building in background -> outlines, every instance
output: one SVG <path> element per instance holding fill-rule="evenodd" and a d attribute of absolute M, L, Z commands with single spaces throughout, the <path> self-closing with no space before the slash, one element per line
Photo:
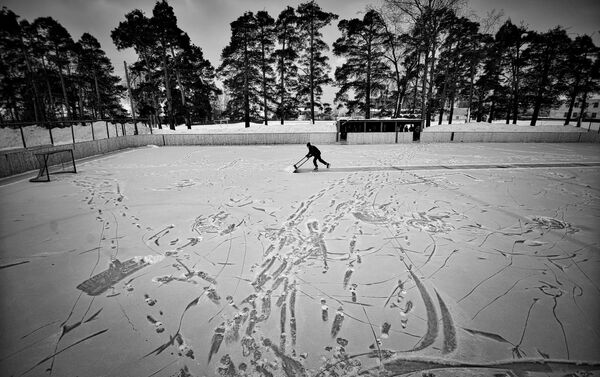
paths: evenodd
<path fill-rule="evenodd" d="M 587 106 L 583 118 L 586 119 L 600 119 L 600 96 L 596 96 L 591 98 L 587 102 Z M 557 108 L 551 109 L 549 115 L 550 118 L 559 118 L 563 119 L 567 117 L 569 107 L 569 103 L 565 103 Z M 571 119 L 577 119 L 581 112 L 581 101 L 577 101 L 574 106 L 572 112 Z"/>

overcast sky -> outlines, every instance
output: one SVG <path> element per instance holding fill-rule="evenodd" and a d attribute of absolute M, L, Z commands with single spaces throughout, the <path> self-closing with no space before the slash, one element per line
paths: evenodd
<path fill-rule="evenodd" d="M 50 16 L 57 20 L 68 30 L 75 41 L 79 39 L 84 32 L 88 32 L 98 39 L 103 49 L 112 60 L 117 75 L 124 77 L 123 61 L 133 63 L 137 58 L 132 49 L 117 51 L 110 37 L 110 33 L 124 19 L 124 15 L 134 9 L 141 9 L 150 18 L 156 0 L 0 0 L 0 5 L 5 6 L 21 17 L 31 22 L 38 17 Z M 169 4 L 173 7 L 181 29 L 188 33 L 193 43 L 201 48 L 214 67 L 219 67 L 221 50 L 228 44 L 230 36 L 230 23 L 247 11 L 267 10 L 274 19 L 288 5 L 295 7 L 306 0 L 170 0 Z M 506 18 L 510 18 L 516 25 L 522 22 L 532 30 L 545 31 L 558 25 L 565 27 L 572 37 L 582 34 L 592 35 L 596 44 L 600 46 L 600 0 L 468 0 L 470 11 L 483 17 L 492 10 L 503 11 Z M 367 5 L 379 5 L 382 0 L 317 0 L 322 9 L 338 14 L 340 19 L 359 17 Z M 327 41 L 331 45 L 339 36 L 336 23 L 323 31 Z"/>

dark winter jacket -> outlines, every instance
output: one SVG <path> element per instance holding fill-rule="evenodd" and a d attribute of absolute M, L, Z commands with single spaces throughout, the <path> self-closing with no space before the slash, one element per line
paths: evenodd
<path fill-rule="evenodd" d="M 308 146 L 309 152 L 307 155 L 307 157 L 318 156 L 320 156 L 321 153 L 319 149 L 313 145 L 309 145 L 311 146 Z"/>

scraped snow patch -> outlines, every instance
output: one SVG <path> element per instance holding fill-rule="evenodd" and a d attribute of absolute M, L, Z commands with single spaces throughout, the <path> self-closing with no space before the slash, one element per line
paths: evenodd
<path fill-rule="evenodd" d="M 137 256 L 133 258 L 136 262 L 141 261 L 145 263 L 152 264 L 150 265 L 155 264 L 161 262 L 165 257 L 161 255 L 149 255 L 145 256 Z"/>

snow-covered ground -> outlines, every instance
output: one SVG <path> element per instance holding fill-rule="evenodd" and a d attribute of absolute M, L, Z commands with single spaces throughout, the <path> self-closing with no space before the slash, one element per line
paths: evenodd
<path fill-rule="evenodd" d="M 171 130 L 166 126 L 161 130 L 153 130 L 157 133 L 200 133 L 204 134 L 215 133 L 287 133 L 310 132 L 336 132 L 335 121 L 316 121 L 314 125 L 309 121 L 286 121 L 283 126 L 279 121 L 269 121 L 267 125 L 259 123 L 251 123 L 247 129 L 244 122 L 202 125 L 194 125 L 190 130 L 184 125 L 178 125 L 175 131 Z"/>
<path fill-rule="evenodd" d="M 596 144 L 472 144 L 319 145 L 331 168 L 312 173 L 310 161 L 295 175 L 285 169 L 306 153 L 305 146 L 150 147 L 128 150 L 78 163 L 77 174 L 54 175 L 50 183 L 7 180 L 0 184 L 0 296 L 2 301 L 0 363 L 2 375 L 109 376 L 263 376 L 328 375 L 497 376 L 502 375 L 569 376 L 600 375 L 600 268 L 599 207 L 600 157 Z"/>
<path fill-rule="evenodd" d="M 582 123 L 582 127 L 576 127 L 576 122 L 571 122 L 569 126 L 564 126 L 564 121 L 555 121 L 541 120 L 536 123 L 536 126 L 530 126 L 530 121 L 518 121 L 517 124 L 508 124 L 498 121 L 491 123 L 483 122 L 461 123 L 455 123 L 451 124 L 443 123 L 441 125 L 435 124 L 425 129 L 425 132 L 434 132 L 438 131 L 445 132 L 467 131 L 488 132 L 581 132 L 598 131 L 599 123 L 590 123 L 592 122 Z"/>

